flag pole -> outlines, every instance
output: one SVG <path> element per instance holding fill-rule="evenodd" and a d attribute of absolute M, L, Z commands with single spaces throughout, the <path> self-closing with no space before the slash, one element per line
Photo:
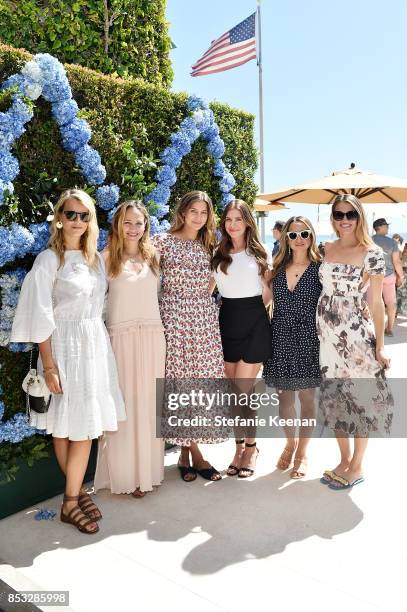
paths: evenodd
<path fill-rule="evenodd" d="M 262 51 L 261 28 L 261 0 L 257 0 L 257 60 L 259 84 L 259 151 L 260 173 L 260 192 L 264 194 L 264 141 L 263 118 L 263 93 L 262 70 Z M 260 213 L 260 232 L 263 243 L 265 239 L 265 213 Z"/>

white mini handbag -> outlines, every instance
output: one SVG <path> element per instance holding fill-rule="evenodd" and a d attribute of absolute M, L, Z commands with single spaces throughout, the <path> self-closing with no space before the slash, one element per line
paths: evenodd
<path fill-rule="evenodd" d="M 26 412 L 28 417 L 31 410 L 38 413 L 47 413 L 51 399 L 51 393 L 46 385 L 44 377 L 38 374 L 36 369 L 32 367 L 32 357 L 33 349 L 31 349 L 30 358 L 30 368 L 22 383 L 22 387 L 26 395 Z"/>

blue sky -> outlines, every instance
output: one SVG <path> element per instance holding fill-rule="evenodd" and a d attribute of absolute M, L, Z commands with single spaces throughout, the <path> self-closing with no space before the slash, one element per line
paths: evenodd
<path fill-rule="evenodd" d="M 287 0 L 262 0 L 262 11 L 265 165 L 265 191 L 271 191 L 329 174 L 334 170 L 345 168 L 352 162 L 364 169 L 391 176 L 407 177 L 407 2 L 402 0 Z M 177 47 L 171 54 L 175 75 L 173 90 L 198 94 L 208 100 L 222 101 L 258 115 L 258 73 L 255 61 L 219 74 L 193 78 L 189 76 L 191 66 L 207 49 L 211 41 L 256 11 L 256 0 L 167 0 L 167 19 L 171 22 L 170 34 Z M 386 215 L 391 218 L 391 232 L 407 231 L 407 204 L 386 206 L 365 206 L 370 218 Z M 269 214 L 268 228 L 276 217 L 287 218 L 292 214 L 306 214 L 314 223 L 317 219 L 317 207 L 310 205 L 290 206 L 289 212 Z M 328 232 L 328 207 L 320 207 L 319 234 Z"/>

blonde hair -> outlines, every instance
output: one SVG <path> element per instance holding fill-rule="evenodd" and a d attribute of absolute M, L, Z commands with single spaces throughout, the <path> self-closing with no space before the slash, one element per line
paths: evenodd
<path fill-rule="evenodd" d="M 198 191 L 192 191 L 187 193 L 179 200 L 174 213 L 174 217 L 168 233 L 174 233 L 181 230 L 184 226 L 184 216 L 187 211 L 195 201 L 202 201 L 206 203 L 208 216 L 205 225 L 198 231 L 197 240 L 200 241 L 207 253 L 212 257 L 215 243 L 215 238 L 216 222 L 213 207 L 212 200 L 206 192 Z"/>
<path fill-rule="evenodd" d="M 335 222 L 333 218 L 333 213 L 337 204 L 343 202 L 350 204 L 358 213 L 358 217 L 356 226 L 355 235 L 360 246 L 369 247 L 374 244 L 372 239 L 369 234 L 368 225 L 366 215 L 360 200 L 355 196 L 351 194 L 341 194 L 336 196 L 332 204 L 330 220 L 335 233 L 339 238 L 340 234 L 335 227 Z"/>
<path fill-rule="evenodd" d="M 85 191 L 78 189 L 68 189 L 63 192 L 57 202 L 54 208 L 54 215 L 50 229 L 50 239 L 48 245 L 59 257 L 59 265 L 63 266 L 65 249 L 63 229 L 57 229 L 57 224 L 64 210 L 65 202 L 70 199 L 75 199 L 83 205 L 89 211 L 90 215 L 86 230 L 80 238 L 80 247 L 84 257 L 89 266 L 95 269 L 98 267 L 97 248 L 97 244 L 99 233 L 95 205 L 93 200 Z"/>
<path fill-rule="evenodd" d="M 241 214 L 243 221 L 246 226 L 245 234 L 246 248 L 247 252 L 254 256 L 259 267 L 259 274 L 264 275 L 268 270 L 267 253 L 260 241 L 256 224 L 252 213 L 249 207 L 245 201 L 239 199 L 235 199 L 228 203 L 223 211 L 220 223 L 220 230 L 222 235 L 214 256 L 212 259 L 212 269 L 217 270 L 220 265 L 220 270 L 226 274 L 229 266 L 232 262 L 232 258 L 230 252 L 233 246 L 232 240 L 226 230 L 225 224 L 227 216 L 230 210 L 238 210 Z"/>
<path fill-rule="evenodd" d="M 307 255 L 310 261 L 310 262 L 319 263 L 322 259 L 321 255 L 317 247 L 315 231 L 310 221 L 306 217 L 300 216 L 293 216 L 285 223 L 281 231 L 280 245 L 279 250 L 273 261 L 273 268 L 271 276 L 271 280 L 277 276 L 278 272 L 292 262 L 293 256 L 288 244 L 288 236 L 289 228 L 292 223 L 303 223 L 311 232 L 311 241 L 307 251 Z"/>
<path fill-rule="evenodd" d="M 109 232 L 107 248 L 107 270 L 110 277 L 116 277 L 120 274 L 123 264 L 122 260 L 124 252 L 124 235 L 123 228 L 126 212 L 129 208 L 136 210 L 142 213 L 145 223 L 145 229 L 143 234 L 139 241 L 138 246 L 142 257 L 155 275 L 157 275 L 159 270 L 159 265 L 156 252 L 150 240 L 150 222 L 148 212 L 141 201 L 135 200 L 128 200 L 119 205 L 113 217 L 112 224 Z"/>

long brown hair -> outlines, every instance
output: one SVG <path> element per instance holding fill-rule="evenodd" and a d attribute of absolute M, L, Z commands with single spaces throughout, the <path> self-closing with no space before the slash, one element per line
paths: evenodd
<path fill-rule="evenodd" d="M 80 238 L 80 247 L 84 257 L 88 265 L 93 268 L 97 268 L 98 264 L 97 251 L 97 243 L 99 232 L 94 201 L 87 193 L 79 189 L 70 189 L 63 192 L 57 202 L 54 208 L 54 215 L 50 229 L 50 239 L 48 244 L 49 248 L 57 254 L 60 266 L 64 265 L 64 255 L 66 248 L 64 242 L 63 230 L 58 228 L 56 224 L 59 221 L 64 209 L 65 202 L 70 199 L 75 199 L 89 210 L 90 216 L 86 231 Z"/>
<path fill-rule="evenodd" d="M 336 196 L 333 202 L 331 210 L 331 216 L 330 218 L 333 229 L 338 238 L 340 235 L 335 226 L 335 222 L 333 218 L 333 212 L 335 211 L 336 205 L 341 202 L 345 202 L 349 204 L 358 212 L 358 216 L 355 233 L 356 238 L 359 244 L 360 245 L 368 248 L 374 244 L 372 239 L 369 234 L 368 225 L 366 215 L 360 200 L 355 196 L 351 194 L 341 194 Z"/>
<path fill-rule="evenodd" d="M 259 274 L 263 276 L 268 270 L 267 253 L 260 241 L 256 224 L 252 213 L 249 207 L 245 201 L 239 199 L 235 199 L 228 203 L 223 211 L 220 223 L 221 239 L 212 260 L 212 269 L 217 270 L 219 265 L 221 271 L 226 274 L 229 266 L 232 262 L 232 258 L 230 252 L 233 247 L 233 242 L 225 227 L 227 215 L 232 210 L 238 210 L 241 214 L 246 227 L 245 235 L 246 247 L 247 253 L 254 256 L 259 267 Z"/>
<path fill-rule="evenodd" d="M 273 262 L 273 268 L 271 276 L 271 281 L 275 278 L 280 270 L 286 267 L 290 262 L 291 264 L 293 258 L 292 251 L 288 244 L 288 236 L 289 228 L 292 223 L 303 223 L 311 232 L 311 241 L 307 251 L 307 255 L 310 261 L 316 263 L 320 262 L 322 258 L 317 246 L 315 231 L 310 221 L 306 217 L 300 216 L 293 216 L 283 225 L 279 250 Z"/>
<path fill-rule="evenodd" d="M 174 233 L 181 230 L 184 226 L 184 216 L 186 212 L 192 205 L 196 201 L 202 201 L 206 203 L 208 216 L 205 225 L 198 231 L 197 240 L 201 242 L 207 253 L 211 256 L 213 252 L 215 243 L 215 236 L 216 224 L 212 201 L 208 194 L 206 192 L 198 191 L 192 191 L 185 194 L 178 202 L 174 213 L 174 217 L 168 233 Z"/>
<path fill-rule="evenodd" d="M 158 275 L 159 265 L 155 250 L 150 240 L 150 224 L 148 212 L 141 201 L 135 200 L 128 200 L 119 205 L 113 217 L 108 239 L 107 250 L 108 255 L 107 260 L 107 266 L 108 276 L 113 278 L 118 276 L 122 270 L 122 260 L 124 252 L 124 238 L 123 225 L 126 213 L 130 207 L 142 213 L 145 223 L 145 230 L 139 241 L 138 246 L 142 257 L 154 274 Z"/>

